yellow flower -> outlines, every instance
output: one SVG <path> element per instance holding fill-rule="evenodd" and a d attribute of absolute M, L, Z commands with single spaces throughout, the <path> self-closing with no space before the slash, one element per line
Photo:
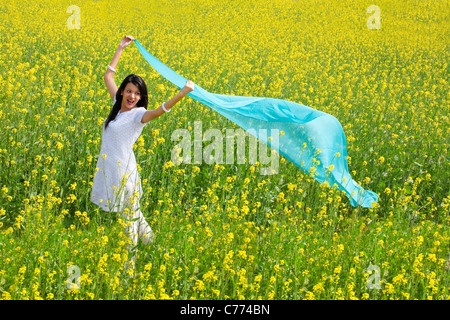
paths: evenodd
<path fill-rule="evenodd" d="M 319 283 L 313 286 L 313 292 L 316 293 L 321 293 L 325 292 L 324 284 L 323 282 L 319 282 Z"/>

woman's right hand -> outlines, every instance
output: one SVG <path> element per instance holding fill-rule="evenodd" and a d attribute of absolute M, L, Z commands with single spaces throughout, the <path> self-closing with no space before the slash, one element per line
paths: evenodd
<path fill-rule="evenodd" d="M 128 46 L 131 42 L 135 40 L 132 36 L 126 35 L 121 41 L 119 44 L 119 47 L 123 49 Z"/>

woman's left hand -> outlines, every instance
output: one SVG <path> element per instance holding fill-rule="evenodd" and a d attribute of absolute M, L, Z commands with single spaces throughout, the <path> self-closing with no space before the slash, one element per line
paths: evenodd
<path fill-rule="evenodd" d="M 186 94 L 193 91 L 195 87 L 195 84 L 190 80 L 188 80 L 185 85 L 183 89 L 181 90 L 184 91 Z"/>

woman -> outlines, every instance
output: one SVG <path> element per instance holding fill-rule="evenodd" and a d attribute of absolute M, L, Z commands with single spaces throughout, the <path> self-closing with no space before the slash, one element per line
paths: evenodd
<path fill-rule="evenodd" d="M 152 232 L 140 209 L 139 200 L 142 194 L 141 182 L 133 149 L 133 145 L 140 135 L 146 123 L 170 111 L 172 107 L 186 95 L 195 89 L 192 81 L 187 81 L 185 86 L 170 100 L 162 104 L 159 108 L 152 110 L 147 110 L 148 101 L 146 84 L 141 77 L 133 74 L 126 77 L 118 89 L 115 83 L 114 76 L 115 70 L 123 50 L 135 39 L 131 36 L 125 36 L 121 41 L 104 76 L 105 82 L 110 95 L 113 100 L 113 107 L 103 126 L 101 151 L 97 163 L 91 195 L 91 200 L 105 211 L 120 212 L 127 223 L 127 231 L 132 240 L 132 245 L 136 246 L 138 237 L 146 244 L 151 240 Z"/>

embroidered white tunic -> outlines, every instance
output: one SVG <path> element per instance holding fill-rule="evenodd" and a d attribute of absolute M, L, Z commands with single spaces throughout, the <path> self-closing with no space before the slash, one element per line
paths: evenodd
<path fill-rule="evenodd" d="M 110 211 L 119 212 L 126 208 L 133 210 L 139 209 L 139 200 L 142 195 L 142 189 L 140 177 L 137 167 L 135 156 L 133 150 L 133 145 L 140 135 L 145 124 L 141 123 L 142 116 L 147 110 L 142 107 L 135 107 L 129 111 L 120 112 L 113 121 L 110 121 L 107 128 L 103 125 L 101 150 L 98 158 L 91 195 L 91 201 L 99 206 L 105 211 Z"/>

